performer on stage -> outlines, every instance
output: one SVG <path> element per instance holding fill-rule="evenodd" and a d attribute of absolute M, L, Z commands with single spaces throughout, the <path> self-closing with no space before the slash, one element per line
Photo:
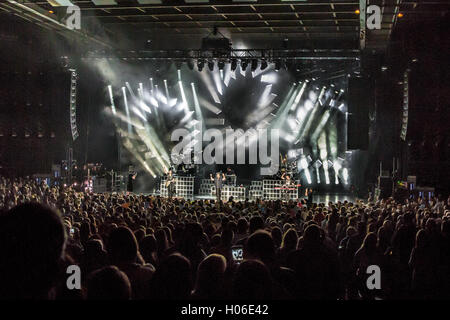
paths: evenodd
<path fill-rule="evenodd" d="M 307 204 L 308 206 L 312 205 L 313 201 L 313 189 L 311 188 L 307 188 L 305 194 L 305 195 L 307 198 Z"/>
<path fill-rule="evenodd" d="M 224 181 L 226 181 L 226 178 L 224 174 L 219 172 L 217 172 L 214 178 L 211 173 L 210 175 L 210 179 L 215 182 L 214 183 L 216 190 L 216 199 L 217 201 L 221 201 L 221 193 L 223 182 Z"/>
<path fill-rule="evenodd" d="M 169 169 L 169 170 L 166 176 L 166 185 L 168 193 L 168 197 L 170 200 L 174 196 L 176 191 L 175 182 L 175 177 L 174 177 L 172 169 Z"/>
<path fill-rule="evenodd" d="M 232 177 L 236 175 L 235 174 L 234 170 L 229 167 L 227 167 L 226 175 L 227 185 L 233 185 L 232 181 L 233 181 Z"/>
<path fill-rule="evenodd" d="M 285 201 L 288 201 L 289 199 L 289 194 L 290 188 L 293 188 L 292 183 L 292 182 L 291 178 L 289 174 L 283 173 L 281 178 L 284 182 L 284 188 L 286 189 L 283 189 L 283 197 Z"/>
<path fill-rule="evenodd" d="M 287 155 L 284 156 L 280 154 L 280 166 L 278 171 L 275 177 L 273 177 L 277 180 L 284 180 L 283 177 L 287 172 Z"/>
<path fill-rule="evenodd" d="M 134 188 L 133 187 L 133 182 L 135 179 L 137 175 L 138 174 L 134 171 L 133 166 L 129 166 L 128 180 L 127 185 L 127 191 L 131 193 L 132 193 Z"/>

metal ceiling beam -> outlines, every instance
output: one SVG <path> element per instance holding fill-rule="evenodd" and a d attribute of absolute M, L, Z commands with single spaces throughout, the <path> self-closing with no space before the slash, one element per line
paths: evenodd
<path fill-rule="evenodd" d="M 172 17 L 182 17 L 186 15 L 203 17 L 204 16 L 220 16 L 224 15 L 231 16 L 256 16 L 260 15 L 273 16 L 289 16 L 296 16 L 296 13 L 300 15 L 332 15 L 333 12 L 329 11 L 317 11 L 303 12 L 298 11 L 298 12 L 284 12 L 258 13 L 254 12 L 246 13 L 239 12 L 233 13 L 218 13 L 216 12 L 210 13 L 155 13 L 141 14 L 136 12 L 135 14 L 120 14 L 116 13 L 96 15 L 84 15 L 84 17 L 97 17 L 95 18 L 108 17 L 121 16 L 125 17 L 130 16 L 155 16 L 159 17 L 163 16 Z M 354 10 L 350 10 L 348 11 L 334 11 L 334 13 L 339 14 L 348 14 L 355 15 Z M 136 8 L 133 9 L 136 10 Z"/>
<path fill-rule="evenodd" d="M 188 4 L 183 1 L 168 0 L 161 4 L 147 5 L 139 5 L 136 0 L 136 4 L 143 8 L 158 8 L 158 9 L 171 7 L 184 8 L 209 8 L 216 7 L 214 8 L 229 7 L 268 7 L 273 6 L 278 7 L 303 6 L 308 6 L 312 5 L 321 6 L 329 6 L 331 3 L 335 5 L 357 5 L 359 0 L 348 1 L 350 0 L 319 2 L 321 1 L 290 2 L 282 2 L 278 0 L 261 0 L 257 2 L 242 3 L 238 3 L 230 1 L 226 3 L 224 0 L 211 0 L 207 3 L 190 3 Z M 90 9 L 96 8 L 103 8 L 110 9 L 116 8 L 118 9 L 127 7 L 131 8 L 137 6 L 131 6 L 128 4 L 119 4 L 112 6 L 95 6 L 91 0 L 79 1 L 73 0 L 74 4 L 81 5 L 80 8 L 83 7 Z M 46 1 L 42 1 L 34 2 L 28 1 L 24 3 L 48 4 Z"/>
<path fill-rule="evenodd" d="M 36 24 L 46 29 L 53 30 L 59 33 L 64 36 L 69 37 L 74 37 L 81 40 L 82 39 L 91 41 L 97 44 L 108 48 L 112 48 L 112 45 L 97 37 L 88 33 L 87 31 L 73 30 L 69 29 L 65 24 L 61 23 L 52 17 L 48 16 L 46 11 L 45 11 L 39 6 L 34 4 L 30 5 L 25 5 L 14 0 L 7 0 L 7 3 L 0 4 L 3 7 L 15 12 L 14 14 L 20 18 Z"/>

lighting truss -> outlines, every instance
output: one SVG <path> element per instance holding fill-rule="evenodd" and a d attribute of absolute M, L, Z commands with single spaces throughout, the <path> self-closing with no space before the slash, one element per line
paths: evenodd
<path fill-rule="evenodd" d="M 281 49 L 230 49 L 225 56 L 222 54 L 218 55 L 215 50 L 199 49 L 189 49 L 187 50 L 143 50 L 133 51 L 103 50 L 89 51 L 83 57 L 83 59 L 96 59 L 101 58 L 131 60 L 176 60 L 187 61 L 191 59 L 228 59 L 228 63 L 233 59 L 263 59 L 269 62 L 274 62 L 279 59 L 288 60 L 359 60 L 360 50 L 350 49 Z"/>

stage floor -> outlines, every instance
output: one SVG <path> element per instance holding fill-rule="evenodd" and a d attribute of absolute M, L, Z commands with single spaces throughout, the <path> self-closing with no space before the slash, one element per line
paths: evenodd
<path fill-rule="evenodd" d="M 331 201 L 332 202 L 336 202 L 340 201 L 342 202 L 346 200 L 350 202 L 354 202 L 357 198 L 354 196 L 350 194 L 346 194 L 326 193 L 319 193 L 314 195 L 313 196 L 313 202 L 316 203 L 322 203 L 326 204 Z M 193 199 L 198 200 L 202 199 L 205 200 L 210 200 L 215 199 L 215 197 L 206 195 L 195 195 Z M 304 198 L 303 196 L 302 199 Z"/>

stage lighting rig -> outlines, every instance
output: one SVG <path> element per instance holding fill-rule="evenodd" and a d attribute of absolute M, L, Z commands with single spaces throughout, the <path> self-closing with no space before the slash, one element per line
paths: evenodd
<path fill-rule="evenodd" d="M 200 58 L 197 62 L 198 71 L 201 72 L 203 70 L 204 66 L 204 61 L 201 59 Z"/>
<path fill-rule="evenodd" d="M 252 59 L 251 66 L 251 71 L 255 71 L 257 68 L 258 64 L 258 60 L 256 59 Z"/>
<path fill-rule="evenodd" d="M 281 68 L 281 60 L 275 60 L 275 71 L 279 71 Z"/>
<path fill-rule="evenodd" d="M 225 65 L 225 62 L 222 60 L 221 59 L 218 63 L 218 66 L 219 70 L 223 70 Z"/>
<path fill-rule="evenodd" d="M 208 67 L 210 71 L 213 71 L 214 69 L 214 61 L 212 60 L 208 62 Z"/>
<path fill-rule="evenodd" d="M 231 62 L 231 71 L 235 71 L 237 67 L 237 61 L 236 59 L 232 59 Z"/>
<path fill-rule="evenodd" d="M 268 64 L 266 60 L 262 60 L 261 63 L 261 68 L 260 66 L 261 70 L 265 70 L 267 68 Z"/>
<path fill-rule="evenodd" d="M 202 39 L 202 43 L 201 48 L 203 50 L 211 50 L 213 51 L 215 55 L 222 57 L 227 57 L 229 56 L 232 49 L 231 45 L 231 41 L 218 31 L 218 29 L 216 25 L 212 33 L 215 36 L 220 35 L 220 37 L 211 37 L 210 38 L 211 34 L 206 37 Z"/>
<path fill-rule="evenodd" d="M 188 59 L 187 64 L 190 70 L 193 70 L 194 68 L 194 61 L 193 60 L 189 60 Z"/>
<path fill-rule="evenodd" d="M 245 71 L 248 65 L 248 61 L 246 60 L 241 60 L 241 68 L 244 72 Z"/>

